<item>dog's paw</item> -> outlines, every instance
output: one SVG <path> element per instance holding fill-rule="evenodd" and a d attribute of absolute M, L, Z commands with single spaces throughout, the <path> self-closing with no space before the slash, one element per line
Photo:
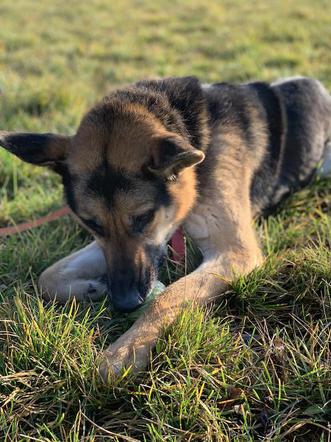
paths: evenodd
<path fill-rule="evenodd" d="M 74 298 L 80 301 L 90 301 L 88 300 L 96 301 L 102 298 L 106 294 L 107 290 L 107 285 L 100 279 L 77 279 L 79 280 L 69 282 L 63 289 L 62 292 L 64 295 L 63 297 L 68 299 Z"/>
<path fill-rule="evenodd" d="M 101 299 L 107 292 L 107 285 L 103 278 L 93 279 L 79 279 L 67 281 L 65 278 L 56 280 L 52 278 L 47 278 L 48 275 L 42 274 L 39 280 L 39 284 L 44 299 L 49 300 L 56 299 L 59 303 L 64 303 L 70 299 L 74 298 L 79 301 L 86 301 L 90 300 L 95 301 Z"/>
<path fill-rule="evenodd" d="M 145 369 L 148 365 L 150 358 L 150 347 L 142 345 L 136 346 L 135 343 L 125 343 L 121 346 L 116 342 L 108 348 L 101 356 L 101 361 L 99 365 L 99 373 L 103 381 L 106 383 L 111 379 L 120 375 L 125 369 L 129 369 L 131 373 L 137 373 Z"/>
<path fill-rule="evenodd" d="M 107 283 L 106 283 L 104 278 L 101 277 L 97 279 L 86 280 L 82 280 L 83 287 L 81 292 L 83 299 L 99 300 L 97 299 L 99 299 L 107 293 L 108 288 Z"/>

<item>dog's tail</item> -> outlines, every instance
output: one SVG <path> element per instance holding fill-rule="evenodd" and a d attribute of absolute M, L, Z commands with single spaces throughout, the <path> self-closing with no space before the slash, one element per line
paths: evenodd
<path fill-rule="evenodd" d="M 323 96 L 325 100 L 325 111 L 328 116 L 327 118 L 328 124 L 326 130 L 326 135 L 325 140 L 324 151 L 322 157 L 322 161 L 320 166 L 318 169 L 317 174 L 322 177 L 327 177 L 331 176 L 331 96 L 323 85 L 319 82 L 320 89 Z"/>
<path fill-rule="evenodd" d="M 322 177 L 327 177 L 331 176 L 331 138 L 325 143 L 325 147 L 322 160 L 322 164 L 318 170 L 318 175 Z"/>

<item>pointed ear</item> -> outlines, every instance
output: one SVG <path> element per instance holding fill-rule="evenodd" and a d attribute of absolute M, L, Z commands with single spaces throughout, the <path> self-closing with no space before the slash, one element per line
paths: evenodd
<path fill-rule="evenodd" d="M 158 137 L 157 137 L 152 148 L 152 164 L 148 169 L 152 174 L 169 179 L 177 176 L 184 168 L 191 167 L 203 161 L 205 157 L 204 153 L 200 150 L 194 148 L 179 136 L 174 134 Z"/>
<path fill-rule="evenodd" d="M 48 133 L 46 134 L 20 133 L 0 131 L 0 145 L 10 152 L 18 157 L 22 160 L 35 165 L 45 166 L 55 167 L 65 160 L 70 143 L 70 137 Z"/>

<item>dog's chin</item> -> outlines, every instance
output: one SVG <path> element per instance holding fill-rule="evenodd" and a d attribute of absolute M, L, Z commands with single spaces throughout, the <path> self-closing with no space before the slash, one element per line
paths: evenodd
<path fill-rule="evenodd" d="M 158 269 L 159 268 L 155 267 L 149 269 L 149 273 L 148 278 L 145 279 L 145 282 L 141 285 L 140 290 L 141 295 L 142 293 L 143 303 L 144 303 L 149 294 L 153 291 L 154 288 L 157 283 Z"/>
<path fill-rule="evenodd" d="M 167 244 L 166 244 L 160 248 L 159 253 L 157 257 L 155 265 L 156 269 L 156 273 L 161 268 L 165 261 L 167 256 Z"/>
<path fill-rule="evenodd" d="M 167 255 L 166 248 L 166 244 L 165 246 L 161 248 L 158 254 L 154 259 L 154 266 L 153 266 L 149 269 L 148 282 L 145 282 L 143 291 L 144 293 L 144 299 L 143 303 L 145 303 L 146 299 L 153 291 L 158 283 L 158 277 L 159 271 L 165 262 Z"/>

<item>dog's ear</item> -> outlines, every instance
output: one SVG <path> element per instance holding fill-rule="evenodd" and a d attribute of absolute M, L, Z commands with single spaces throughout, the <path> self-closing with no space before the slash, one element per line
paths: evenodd
<path fill-rule="evenodd" d="M 149 171 L 155 175 L 163 177 L 167 179 L 175 177 L 185 168 L 193 166 L 203 161 L 205 157 L 204 153 L 200 150 L 194 148 L 187 142 L 177 135 L 172 134 L 155 138 L 155 142 L 152 148 L 152 165 L 149 166 Z"/>
<path fill-rule="evenodd" d="M 65 160 L 70 143 L 70 137 L 48 133 L 44 134 L 24 133 L 20 133 L 0 131 L 0 146 L 1 146 L 24 161 L 35 165 L 44 166 L 49 166 L 55 168 L 62 162 Z"/>

